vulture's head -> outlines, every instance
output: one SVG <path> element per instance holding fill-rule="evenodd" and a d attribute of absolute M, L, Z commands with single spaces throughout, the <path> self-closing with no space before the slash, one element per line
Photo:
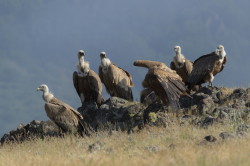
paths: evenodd
<path fill-rule="evenodd" d="M 181 47 L 179 46 L 175 46 L 174 48 L 176 55 L 174 57 L 174 62 L 176 67 L 178 68 L 182 68 L 183 67 L 185 62 L 185 58 L 181 53 Z"/>
<path fill-rule="evenodd" d="M 83 50 L 79 50 L 78 53 L 78 59 L 80 59 L 85 56 L 85 54 Z"/>
<path fill-rule="evenodd" d="M 46 102 L 48 102 L 54 97 L 52 93 L 48 91 L 50 90 L 49 89 L 47 85 L 44 84 L 40 85 L 37 89 L 37 91 L 42 91 L 43 93 L 43 100 Z"/>
<path fill-rule="evenodd" d="M 101 63 L 100 64 L 103 68 L 103 72 L 106 72 L 107 71 L 107 67 L 109 67 L 111 63 L 110 59 L 108 58 L 107 57 L 105 52 L 101 52 L 100 55 Z"/>
<path fill-rule="evenodd" d="M 101 52 L 100 54 L 100 58 L 103 59 L 104 58 L 108 58 L 106 56 L 106 52 Z"/>
<path fill-rule="evenodd" d="M 175 53 L 177 54 L 181 54 L 181 47 L 179 46 L 175 46 L 174 49 Z"/>
<path fill-rule="evenodd" d="M 223 57 L 227 54 L 226 53 L 224 49 L 224 46 L 222 45 L 218 45 L 216 51 L 217 55 L 219 55 Z"/>
<path fill-rule="evenodd" d="M 47 85 L 45 84 L 40 85 L 37 89 L 37 91 L 48 92 L 49 90 Z"/>

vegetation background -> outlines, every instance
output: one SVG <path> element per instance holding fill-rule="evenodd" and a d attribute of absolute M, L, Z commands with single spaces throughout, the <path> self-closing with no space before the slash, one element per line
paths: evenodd
<path fill-rule="evenodd" d="M 184 54 L 188 59 L 193 60 L 202 55 L 213 51 L 219 43 L 224 45 L 228 56 L 228 62 L 223 72 L 215 78 L 215 84 L 220 86 L 235 87 L 244 87 L 249 86 L 250 78 L 250 58 L 248 54 L 250 46 L 250 24 L 249 20 L 250 12 L 250 0 L 212 0 L 208 1 L 202 0 L 160 0 L 156 1 L 148 0 L 129 0 L 125 1 L 119 0 L 96 0 L 92 1 L 82 0 L 38 0 L 34 1 L 28 0 L 0 0 L 0 96 L 0 135 L 15 127 L 20 123 L 26 123 L 34 119 L 43 120 L 47 119 L 40 94 L 35 89 L 41 84 L 45 82 L 57 97 L 76 108 L 80 106 L 80 101 L 73 87 L 72 74 L 75 69 L 77 51 L 83 49 L 87 54 L 86 58 L 94 71 L 98 72 L 99 54 L 103 50 L 114 63 L 132 73 L 135 86 L 133 90 L 134 95 L 138 100 L 141 87 L 141 82 L 146 72 L 145 69 L 137 68 L 132 65 L 134 60 L 143 59 L 161 61 L 169 65 L 174 53 L 172 48 L 176 45 L 181 45 Z"/>
<path fill-rule="evenodd" d="M 135 165 L 146 166 L 150 165 L 155 166 L 212 166 L 249 166 L 250 160 L 249 156 L 250 152 L 250 140 L 249 135 L 246 137 L 222 140 L 218 136 L 221 131 L 234 131 L 233 127 L 227 124 L 210 126 L 206 129 L 200 127 L 180 125 L 169 126 L 168 128 L 150 128 L 130 135 L 123 132 L 116 132 L 110 135 L 106 132 L 100 132 L 92 137 L 78 138 L 74 136 L 69 136 L 62 138 L 49 138 L 42 140 L 41 139 L 29 141 L 19 144 L 7 144 L 1 147 L 0 156 L 1 165 L 20 166 L 24 165 L 29 166 L 45 166 L 49 165 L 58 166 L 75 166 L 82 165 L 95 166 L 99 165 L 104 166 L 120 166 Z M 209 142 L 203 139 L 208 133 L 213 135 L 219 139 L 215 142 Z"/>

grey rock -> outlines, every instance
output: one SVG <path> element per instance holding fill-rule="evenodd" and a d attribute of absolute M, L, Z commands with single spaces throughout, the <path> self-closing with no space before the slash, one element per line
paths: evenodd
<path fill-rule="evenodd" d="M 107 100 L 104 104 L 99 107 L 101 108 L 97 108 L 96 105 L 90 106 L 83 106 L 79 108 L 78 109 L 78 110 L 83 116 L 87 122 L 95 131 L 100 131 L 105 130 L 109 131 L 112 130 L 116 130 L 129 131 L 136 127 L 141 128 L 140 126 L 143 126 L 144 121 L 143 120 L 143 112 L 142 112 L 145 108 L 146 107 L 142 104 L 137 102 L 132 102 L 116 97 L 111 97 L 111 98 Z"/>
<path fill-rule="evenodd" d="M 43 134 L 41 135 L 48 136 L 56 136 L 56 137 L 61 135 L 61 131 L 60 129 L 53 121 L 49 120 L 47 121 L 41 121 L 40 126 L 41 130 Z"/>
<path fill-rule="evenodd" d="M 231 111 L 227 109 L 232 109 L 230 108 L 223 107 L 221 108 L 215 108 L 212 114 L 218 122 L 220 120 L 224 121 L 228 121 L 229 119 L 229 114 L 227 114 Z"/>
<path fill-rule="evenodd" d="M 246 95 L 246 90 L 245 90 L 241 88 L 237 88 L 239 89 L 235 89 L 233 92 L 233 94 L 235 94 L 239 96 L 240 97 L 242 97 L 245 93 Z"/>
<path fill-rule="evenodd" d="M 25 127 L 24 124 L 18 124 L 20 125 L 16 128 L 20 130 Z"/>
<path fill-rule="evenodd" d="M 232 108 L 239 109 L 244 109 L 245 105 L 245 102 L 243 98 L 241 99 L 234 99 L 233 102 L 235 103 L 232 104 Z"/>
<path fill-rule="evenodd" d="M 216 106 L 213 98 L 208 94 L 206 94 L 202 92 L 198 92 L 191 95 L 192 98 L 186 96 L 182 96 L 180 99 L 180 102 L 181 108 L 188 109 L 193 108 L 191 107 L 196 106 L 198 109 L 199 114 L 204 114 L 208 112 L 209 112 L 211 113 L 214 109 L 215 105 Z"/>
<path fill-rule="evenodd" d="M 235 89 L 232 94 L 227 98 L 230 100 L 238 100 L 236 99 L 245 100 L 245 102 L 248 98 L 248 94 L 247 91 L 241 88 L 237 88 L 239 89 Z"/>
<path fill-rule="evenodd" d="M 182 125 L 191 124 L 196 124 L 198 123 L 194 121 L 196 121 L 196 116 L 192 115 L 186 115 L 186 114 L 182 116 L 180 120 L 180 124 Z"/>
<path fill-rule="evenodd" d="M 152 126 L 165 127 L 167 127 L 169 119 L 167 114 L 168 110 L 168 108 L 157 102 L 150 105 L 143 111 L 144 123 Z"/>
<path fill-rule="evenodd" d="M 111 109 L 111 107 L 114 108 L 118 108 L 122 107 L 128 103 L 129 101 L 126 100 L 118 97 L 113 97 L 109 98 L 106 102 L 105 100 L 105 104 L 109 106 Z"/>
<path fill-rule="evenodd" d="M 237 137 L 236 133 L 224 132 L 223 132 L 219 134 L 219 138 L 220 137 L 223 139 L 229 139 L 236 138 Z"/>
<path fill-rule="evenodd" d="M 92 153 L 98 151 L 102 149 L 104 145 L 105 144 L 99 141 L 97 141 L 97 142 L 92 144 L 88 146 L 88 151 Z"/>
<path fill-rule="evenodd" d="M 201 88 L 200 88 L 198 92 L 198 93 L 202 93 L 206 94 L 210 96 L 214 102 L 219 103 L 220 100 L 218 99 L 222 97 L 220 96 L 223 96 L 222 91 L 221 93 L 220 88 L 214 86 L 212 87 L 206 86 Z"/>
<path fill-rule="evenodd" d="M 109 110 L 110 108 L 111 107 L 107 104 L 104 104 L 100 106 L 100 109 L 105 110 Z"/>
<path fill-rule="evenodd" d="M 199 109 L 201 114 L 211 113 L 215 105 L 215 104 L 212 98 L 211 97 L 207 97 L 202 100 L 200 102 L 198 106 L 198 110 Z"/>
<path fill-rule="evenodd" d="M 79 113 L 80 112 L 83 115 L 85 120 L 87 121 L 85 122 L 91 123 L 94 119 L 96 115 L 96 112 L 99 110 L 95 102 L 86 102 L 82 104 L 82 106 L 77 109 Z"/>
<path fill-rule="evenodd" d="M 211 135 L 207 135 L 209 136 L 205 136 L 204 139 L 209 142 L 216 142 L 217 140 L 217 138 Z"/>
<path fill-rule="evenodd" d="M 38 138 L 42 139 L 45 137 L 52 137 L 56 136 L 57 137 L 61 135 L 61 131 L 59 127 L 53 122 L 49 120 L 47 121 L 41 121 L 33 120 L 33 121 L 26 125 L 20 124 L 16 130 L 13 130 L 8 133 L 4 134 L 4 135 L 1 139 L 1 143 L 2 145 L 6 143 L 13 142 L 22 142 L 28 140 L 32 140 L 36 138 Z"/>
<path fill-rule="evenodd" d="M 148 89 L 144 89 L 141 93 L 141 103 L 142 103 L 147 106 L 156 102 L 160 102 L 160 100 L 156 94 L 155 93 L 155 92 Z"/>
<path fill-rule="evenodd" d="M 182 109 L 178 110 L 178 115 L 185 115 L 175 118 L 168 115 L 173 112 L 170 107 L 162 105 L 155 94 L 151 92 L 145 96 L 143 103 L 133 102 L 116 97 L 112 97 L 104 102 L 98 109 L 97 105 L 93 102 L 88 102 L 84 103 L 77 109 L 83 115 L 85 123 L 96 132 L 103 131 L 124 131 L 128 133 L 132 133 L 142 129 L 146 126 L 153 126 L 168 127 L 170 123 L 175 123 L 179 117 L 181 125 L 191 124 L 206 127 L 215 123 L 213 122 L 227 123 L 241 121 L 247 121 L 250 117 L 250 88 L 245 90 L 241 88 L 235 89 L 230 95 L 227 90 L 217 87 L 201 87 L 198 92 L 191 94 L 191 97 L 181 96 L 180 103 Z M 1 143 L 11 142 L 15 141 L 18 142 L 22 142 L 26 140 L 31 140 L 35 138 L 42 138 L 49 136 L 61 136 L 62 134 L 60 129 L 56 124 L 51 121 L 41 121 L 35 120 L 26 125 L 20 124 L 15 131 L 13 130 L 3 135 L 1 139 Z M 238 135 L 244 134 L 250 130 L 246 127 L 241 126 L 237 131 Z M 222 134 L 223 138 L 228 136 L 226 134 Z"/>
<path fill-rule="evenodd" d="M 207 127 L 213 124 L 215 119 L 211 116 L 207 116 L 202 123 L 203 128 L 204 127 Z"/>

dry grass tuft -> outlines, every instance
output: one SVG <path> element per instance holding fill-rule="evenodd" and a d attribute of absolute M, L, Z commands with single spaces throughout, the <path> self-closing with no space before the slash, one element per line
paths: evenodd
<path fill-rule="evenodd" d="M 194 166 L 199 165 L 218 165 L 225 166 L 235 165 L 248 166 L 250 162 L 250 135 L 244 137 L 227 140 L 221 140 L 218 135 L 224 131 L 233 131 L 234 129 L 231 125 L 223 126 L 218 124 L 207 129 L 191 126 L 182 126 L 174 125 L 167 128 L 148 128 L 138 133 L 134 133 L 130 135 L 120 132 L 113 132 L 112 134 L 104 132 L 88 138 L 79 138 L 72 136 L 68 136 L 64 138 L 50 138 L 43 140 L 36 140 L 19 144 L 15 144 L 5 145 L 0 148 L 0 165 L 8 165 L 45 166 L 51 165 L 56 166 L 61 166 L 68 165 L 72 166 L 87 165 L 100 165 L 107 166 L 117 165 L 121 166 L 126 165 L 155 165 L 159 166 L 172 165 L 178 165 L 183 166 L 190 165 Z M 218 140 L 214 143 L 207 142 L 202 139 L 208 135 L 214 135 Z"/>
<path fill-rule="evenodd" d="M 222 87 L 221 86 L 220 91 L 227 96 L 231 95 L 236 88 L 230 88 Z"/>

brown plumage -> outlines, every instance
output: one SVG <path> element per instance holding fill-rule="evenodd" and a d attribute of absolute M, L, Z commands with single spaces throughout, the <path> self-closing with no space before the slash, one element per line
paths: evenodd
<path fill-rule="evenodd" d="M 54 97 L 54 96 L 49 90 L 48 86 L 44 84 L 42 84 L 37 89 L 38 91 L 42 91 L 43 93 L 43 98 L 45 102 L 45 110 L 48 117 L 53 121 L 61 128 L 63 132 L 74 134 L 78 133 L 82 135 L 89 135 L 90 133 L 89 127 L 83 120 L 83 116 L 77 111 L 67 104 Z"/>
<path fill-rule="evenodd" d="M 174 62 L 171 62 L 170 67 L 173 71 L 174 69 L 178 75 L 181 75 L 179 76 L 183 79 L 181 80 L 186 80 L 186 79 L 191 72 L 193 67 L 193 63 L 190 61 L 186 59 L 182 67 L 180 68 L 178 68 L 176 67 Z"/>
<path fill-rule="evenodd" d="M 128 72 L 112 63 L 111 62 L 106 56 L 106 54 L 105 52 L 101 52 L 100 56 L 101 60 L 101 63 L 99 67 L 99 75 L 101 80 L 104 84 L 108 93 L 113 97 L 114 96 L 118 97 L 131 101 L 133 101 L 132 89 L 133 85 L 132 81 L 132 77 Z"/>
<path fill-rule="evenodd" d="M 82 103 L 91 101 L 96 102 L 97 105 L 100 106 L 104 100 L 102 96 L 102 83 L 98 75 L 94 71 L 90 69 L 88 62 L 85 62 L 84 59 L 84 54 L 79 56 L 78 55 L 79 60 L 79 64 L 77 66 L 77 72 L 76 70 L 73 74 L 73 80 L 74 86 L 80 98 Z"/>
<path fill-rule="evenodd" d="M 134 62 L 134 66 L 139 66 L 148 68 L 148 72 L 145 77 L 144 82 L 143 80 L 142 84 L 144 88 L 148 88 L 155 92 L 156 94 L 165 105 L 169 105 L 174 109 L 176 110 L 180 108 L 179 101 L 180 95 L 184 95 L 188 94 L 186 92 L 187 90 L 183 82 L 182 83 L 182 78 L 174 71 L 168 68 L 164 63 L 160 62 L 144 60 L 138 60 Z"/>
<path fill-rule="evenodd" d="M 173 60 L 170 64 L 170 68 L 173 70 L 175 70 L 177 74 L 181 76 L 183 83 L 191 73 L 193 69 L 193 62 L 185 58 L 185 57 L 181 52 L 181 47 L 179 46 L 175 46 L 174 50 L 176 54 L 173 59 Z M 193 91 L 198 91 L 200 87 L 200 85 L 197 85 L 192 88 Z"/>
<path fill-rule="evenodd" d="M 204 83 L 209 82 L 209 85 L 212 86 L 212 82 L 214 78 L 214 76 L 223 70 L 226 62 L 226 53 L 223 46 L 221 45 L 219 45 L 216 50 L 216 51 L 206 55 L 204 55 L 200 57 L 196 60 L 195 61 L 193 65 L 193 69 L 191 73 L 188 77 L 185 82 L 188 86 L 189 89 L 193 89 L 191 88 L 196 85 L 200 85 Z"/>

